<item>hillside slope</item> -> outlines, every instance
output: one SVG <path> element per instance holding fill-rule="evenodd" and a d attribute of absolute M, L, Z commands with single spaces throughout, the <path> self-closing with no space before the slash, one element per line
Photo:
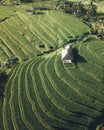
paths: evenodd
<path fill-rule="evenodd" d="M 89 28 L 88 26 L 81 22 L 81 20 L 70 15 L 68 15 L 62 12 L 53 11 L 53 10 L 48 11 L 44 11 L 38 12 L 41 14 L 36 14 L 32 15 L 27 12 L 26 9 L 7 7 L 5 7 L 1 6 L 0 11 L 1 12 L 0 17 L 1 20 L 0 25 L 0 52 L 1 58 L 0 56 L 0 61 L 4 61 L 14 55 L 21 61 L 26 60 L 39 54 L 47 53 L 48 52 L 52 49 L 54 49 L 62 46 L 65 40 L 68 41 L 73 38 L 77 36 L 81 36 L 83 33 L 88 32 Z"/>
<path fill-rule="evenodd" d="M 0 87 L 0 130 L 95 130 L 97 125 L 98 125 L 104 121 L 104 63 L 103 59 L 104 55 L 104 42 L 100 40 L 95 36 L 89 36 L 84 34 L 89 31 L 89 27 L 81 21 L 82 20 L 74 16 L 66 14 L 65 13 L 49 9 L 47 10 L 36 10 L 35 14 L 31 14 L 32 4 L 22 4 L 17 6 L 12 7 L 8 6 L 0 6 L 0 57 L 1 69 L 7 69 L 8 74 L 8 78 L 6 84 L 3 83 Z M 65 45 L 73 42 L 74 63 L 70 64 L 64 64 L 61 60 L 61 51 Z M 19 59 L 20 63 L 9 69 L 1 65 L 10 58 L 12 59 L 15 55 Z"/>
<path fill-rule="evenodd" d="M 97 41 L 81 43 L 73 45 L 74 49 L 74 55 L 75 61 L 73 65 L 64 65 L 60 59 L 60 53 L 56 53 L 56 54 L 52 56 L 47 58 L 41 57 L 34 58 L 26 62 L 24 62 L 13 69 L 9 75 L 9 79 L 6 85 L 6 89 L 2 112 L 2 126 L 1 128 L 5 130 L 11 130 L 13 129 L 18 130 L 22 129 L 23 130 L 78 130 L 95 130 L 95 128 L 101 119 L 96 122 L 96 118 L 103 115 L 104 105 L 104 75 L 104 61 L 102 60 L 104 53 L 103 55 L 104 42 L 97 40 Z"/>

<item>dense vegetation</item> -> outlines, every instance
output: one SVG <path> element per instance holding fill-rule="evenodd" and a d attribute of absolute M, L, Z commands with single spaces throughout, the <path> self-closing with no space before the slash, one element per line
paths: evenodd
<path fill-rule="evenodd" d="M 28 1 L 30 0 L 7 0 L 3 1 L 1 0 L 0 11 L 0 130 L 68 130 L 101 130 L 102 125 L 104 125 L 104 63 L 103 59 L 104 55 L 104 41 L 100 40 L 96 35 L 89 35 L 90 26 L 87 22 L 75 17 L 77 15 L 67 14 L 63 11 L 63 7 L 57 10 L 53 0 L 44 3 L 37 0 L 33 3 L 30 3 L 35 0 Z M 71 64 L 64 64 L 61 60 L 61 50 L 68 44 L 72 44 L 74 57 L 74 62 Z M 91 31 L 97 30 L 95 27 Z M 69 0 L 72 2 L 77 0 Z"/>
<path fill-rule="evenodd" d="M 5 86 L 4 85 L 7 79 L 7 75 L 5 71 L 0 71 L 0 117 L 2 117 L 2 112 L 3 102 L 4 96 Z M 3 127 L 1 127 L 2 122 L 2 118 L 0 118 L 0 129 L 3 129 Z"/>
<path fill-rule="evenodd" d="M 1 6 L 1 13 L 0 33 L 0 54 L 2 54 L 0 58 L 0 61 L 5 61 L 9 58 L 13 57 L 15 55 L 20 61 L 29 59 L 30 58 L 41 54 L 50 52 L 53 49 L 61 47 L 64 44 L 66 40 L 67 42 L 79 35 L 80 37 L 83 33 L 88 32 L 89 28 L 89 27 L 76 18 L 70 15 L 65 14 L 65 13 L 54 11 L 38 11 L 40 12 L 39 16 L 38 14 L 31 15 L 25 10 L 15 9 L 15 11 L 13 7 L 5 7 Z M 3 10 L 6 10 L 4 13 Z"/>
<path fill-rule="evenodd" d="M 61 62 L 60 58 L 60 54 L 58 53 L 49 58 L 39 57 L 41 58 L 34 58 L 26 62 L 24 62 L 13 69 L 9 76 L 9 79 L 6 85 L 5 96 L 2 112 L 3 114 L 2 116 L 3 124 L 2 128 L 11 130 L 14 129 L 19 130 L 17 129 L 27 130 L 25 129 L 31 130 L 29 129 L 43 130 L 47 129 L 60 130 L 60 129 L 65 130 L 87 130 L 89 129 L 94 130 L 96 126 L 100 120 L 93 125 L 93 122 L 96 122 L 95 118 L 103 114 L 104 103 L 103 98 L 104 100 L 104 95 L 103 88 L 104 90 L 103 79 L 104 62 L 102 61 L 103 55 L 102 57 L 103 52 L 100 48 L 104 46 L 104 43 L 98 40 L 98 41 L 89 42 L 81 43 L 74 45 L 74 51 L 75 65 L 66 65 Z"/>

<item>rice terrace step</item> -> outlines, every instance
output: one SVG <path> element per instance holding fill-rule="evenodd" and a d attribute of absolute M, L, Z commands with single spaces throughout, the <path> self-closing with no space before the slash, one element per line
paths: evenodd
<path fill-rule="evenodd" d="M 1 0 L 0 3 L 0 130 L 104 130 L 104 23 L 103 0 L 65 0 L 26 0 Z"/>

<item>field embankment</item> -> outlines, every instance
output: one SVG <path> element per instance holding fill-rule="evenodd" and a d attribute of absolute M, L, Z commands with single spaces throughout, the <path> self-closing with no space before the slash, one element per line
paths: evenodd
<path fill-rule="evenodd" d="M 60 12 L 53 10 L 45 10 L 39 11 L 35 14 L 31 14 L 25 9 L 9 7 L 1 6 L 0 11 L 1 11 L 0 18 L 0 63 L 11 57 L 15 55 L 21 62 L 13 68 L 11 70 L 8 74 L 8 80 L 5 86 L 5 89 L 3 101 L 0 105 L 2 108 L 0 111 L 0 126 L 1 130 L 67 130 L 95 130 L 96 126 L 104 120 L 97 117 L 103 117 L 104 113 L 104 63 L 103 59 L 104 55 L 104 42 L 94 37 L 83 38 L 83 40 L 79 42 L 73 44 L 74 63 L 69 65 L 64 64 L 61 60 L 61 56 L 60 52 L 63 47 L 66 43 L 63 42 L 70 42 L 76 38 L 80 38 L 83 34 L 89 31 L 89 27 L 85 24 L 79 19 L 71 15 Z M 53 54 L 50 52 L 54 50 Z M 2 11 L 5 9 L 7 11 Z"/>
<path fill-rule="evenodd" d="M 68 15 L 64 13 L 55 11 L 41 11 L 40 14 L 29 14 L 26 10 L 17 8 L 15 8 L 15 10 L 11 7 L 3 7 L 2 6 L 1 11 L 0 34 L 0 52 L 1 58 L 0 56 L 0 61 L 4 61 L 8 58 L 13 56 L 14 54 L 20 61 L 25 60 L 26 60 L 39 54 L 47 53 L 54 49 L 58 48 L 62 46 L 64 42 L 64 40 L 68 40 L 68 41 L 72 38 L 74 38 L 79 35 L 81 35 L 89 30 L 88 26 L 83 23 L 79 19 L 72 16 L 73 15 Z M 6 10 L 6 12 L 4 11 L 2 10 Z M 10 13 L 9 11 L 10 9 Z"/>
<path fill-rule="evenodd" d="M 104 83 L 103 75 L 104 77 L 104 63 L 102 60 L 103 56 L 103 52 L 102 48 L 104 45 L 104 43 L 98 40 L 99 41 L 88 42 L 76 44 L 72 47 L 74 47 L 75 64 L 71 65 L 64 65 L 60 59 L 60 53 L 54 55 L 49 58 L 34 58 L 28 61 L 21 64 L 14 68 L 9 76 L 9 79 L 6 85 L 5 95 L 2 112 L 3 128 L 10 130 L 14 129 L 16 130 L 20 129 L 25 130 L 44 130 L 48 129 L 53 130 L 77 130 L 87 130 L 89 129 L 94 130 L 97 124 L 91 128 L 88 126 L 95 121 L 96 117 L 102 116 L 104 107 L 104 91 L 103 93 L 104 86 L 103 81 Z"/>

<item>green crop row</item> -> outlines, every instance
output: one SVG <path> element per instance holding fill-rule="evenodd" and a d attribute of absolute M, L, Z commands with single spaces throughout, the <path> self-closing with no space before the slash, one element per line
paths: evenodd
<path fill-rule="evenodd" d="M 96 82 L 96 87 L 97 85 L 101 86 L 101 83 L 97 82 L 93 79 L 90 78 L 92 77 L 90 77 L 78 68 L 73 68 L 75 69 L 70 68 L 66 68 L 66 71 L 71 73 L 69 74 L 80 84 L 81 88 L 80 90 L 83 92 L 84 95 L 84 93 L 88 95 L 88 96 L 93 98 L 97 100 L 96 101 L 100 102 L 98 103 L 100 104 L 95 106 L 98 106 L 98 109 L 102 109 L 104 107 L 102 106 L 101 108 L 101 104 L 103 103 L 103 94 L 102 96 L 101 92 L 97 92 L 100 91 L 96 88 L 93 88 L 93 84 L 94 86 Z M 56 67 L 61 68 L 62 65 L 59 60 L 60 60 L 60 56 L 59 55 L 56 59 L 55 69 Z"/>
<path fill-rule="evenodd" d="M 83 54 L 86 54 L 87 52 L 86 59 L 87 57 L 89 61 L 93 63 L 97 66 L 101 68 L 102 69 L 104 62 L 103 64 L 102 57 L 98 57 L 98 55 L 93 53 L 92 49 L 90 49 L 89 45 L 91 44 L 88 44 L 85 51 L 87 51 Z M 95 48 L 94 46 L 93 48 Z M 92 42 L 92 44 L 93 44 L 93 43 Z"/>
<path fill-rule="evenodd" d="M 103 68 L 101 68 L 101 67 L 96 65 L 97 63 L 97 62 L 96 60 L 94 64 L 93 60 L 92 63 L 90 59 L 91 55 L 87 54 L 88 52 L 86 46 L 87 45 L 81 45 L 79 49 L 79 53 L 83 56 L 84 56 L 87 61 L 86 60 L 87 64 L 80 63 L 80 66 L 83 67 L 84 67 L 85 71 L 90 75 L 96 80 L 100 82 L 101 82 L 104 75 L 103 72 Z M 89 69 L 90 67 L 90 71 Z"/>
<path fill-rule="evenodd" d="M 33 108 L 32 106 L 34 106 L 34 104 L 36 101 L 37 103 L 34 93 L 33 89 L 34 91 L 34 87 L 32 82 L 32 78 L 30 72 L 30 70 L 33 65 L 35 62 L 35 68 L 37 63 L 38 65 L 38 62 L 36 61 L 34 62 L 34 59 L 29 65 L 26 70 L 27 74 L 26 76 L 25 74 L 25 89 L 28 101 L 30 102 L 31 107 L 32 107 L 32 108 L 33 114 L 29 113 L 32 112 L 27 110 L 28 111 L 24 114 L 28 114 L 26 113 L 30 114 L 28 115 L 29 119 L 28 117 L 29 121 L 31 121 L 33 128 L 37 128 L 35 129 L 39 130 L 37 129 L 44 130 L 44 128 L 41 124 L 41 123 L 36 120 L 40 117 L 36 115 L 38 115 L 39 114 L 35 114 L 37 110 L 33 110 L 34 107 Z M 33 115 L 34 113 L 34 119 L 33 116 L 29 116 L 29 115 Z"/>
<path fill-rule="evenodd" d="M 61 128 L 66 129 L 72 128 L 70 129 L 78 129 L 78 130 L 82 129 L 87 130 L 90 123 L 94 121 L 94 118 L 102 114 L 103 104 L 103 100 L 102 102 L 100 98 L 104 98 L 102 97 L 104 96 L 94 90 L 91 90 L 89 85 L 88 90 L 87 92 L 87 86 L 81 79 L 86 79 L 88 75 L 83 74 L 81 78 L 77 77 L 80 76 L 82 72 L 81 72 L 80 68 L 75 68 L 74 65 L 73 65 L 69 67 L 63 64 L 60 60 L 60 55 L 56 55 L 58 56 L 52 56 L 51 58 L 47 59 L 40 58 L 34 59 L 32 59 L 24 63 L 15 68 L 11 74 L 11 76 L 7 84 L 5 94 L 7 94 L 4 101 L 3 110 L 3 126 L 4 128 L 9 130 L 9 128 L 14 129 L 32 129 L 36 128 L 36 130 L 40 129 L 40 130 Z M 95 91 L 95 92 L 96 96 L 94 95 L 94 91 Z M 91 96 L 91 91 L 93 96 Z M 78 76 L 75 75 L 78 73 Z M 94 79 L 91 81 L 94 82 Z"/>
<path fill-rule="evenodd" d="M 104 46 L 104 42 L 99 40 L 100 41 L 96 41 L 89 43 L 89 47 L 90 51 L 92 51 L 94 55 L 97 55 L 95 56 L 102 59 L 104 55 L 104 49 L 103 51 Z"/>
<path fill-rule="evenodd" d="M 52 45 L 55 45 L 55 38 L 52 38 L 50 32 L 51 34 L 51 30 L 49 33 L 43 25 L 42 27 L 40 22 L 39 24 L 38 21 L 35 21 L 34 22 L 35 18 L 33 21 L 33 25 L 31 26 L 35 27 L 39 32 L 40 30 L 40 34 L 44 36 L 45 38 L 46 36 L 47 42 L 51 42 Z M 36 22 L 37 26 L 34 26 L 35 22 Z M 45 22 L 45 21 L 44 20 L 44 22 Z"/>
<path fill-rule="evenodd" d="M 84 95 L 83 91 L 82 91 L 84 86 L 82 86 L 78 83 L 79 82 L 74 79 L 73 78 L 71 75 L 72 74 L 68 72 L 70 71 L 64 69 L 61 65 L 61 68 L 60 68 L 55 65 L 56 66 L 55 69 L 56 67 L 59 71 L 57 73 L 62 80 L 66 83 L 69 84 L 72 89 L 80 95 L 81 96 L 77 98 L 78 99 L 79 98 L 80 99 L 82 96 L 84 100 L 80 100 L 76 100 L 77 102 L 82 104 L 90 108 L 92 107 L 93 108 L 94 107 L 95 109 L 95 104 L 93 104 L 93 100 L 95 99 L 92 99 L 86 95 L 86 92 Z M 61 78 L 59 74 L 62 72 L 60 71 L 65 71 L 67 72 L 63 74 L 63 77 L 61 74 Z M 59 61 L 57 65 L 59 65 L 60 62 Z M 96 104 L 96 108 L 97 110 L 97 106 Z M 74 96 L 76 95 L 74 94 L 73 94 Z M 74 98 L 75 101 L 76 98 Z M 86 104 L 85 102 L 86 100 Z"/>
<path fill-rule="evenodd" d="M 70 15 L 70 18 L 69 15 L 61 12 L 54 11 L 52 14 L 53 17 L 58 21 L 59 21 L 60 24 L 64 26 L 63 27 L 68 29 L 68 27 L 70 32 L 71 30 L 74 34 L 74 37 L 76 34 L 80 34 L 85 32 L 88 31 L 89 28 L 79 20 L 77 18 L 73 19 L 74 17 Z M 61 21 L 61 17 L 63 14 L 63 18 Z M 79 27 L 83 26 L 82 27 L 82 28 Z M 69 22 L 70 20 L 70 24 Z M 72 27 L 73 25 L 73 29 Z"/>
<path fill-rule="evenodd" d="M 51 23 L 48 23 L 48 20 L 45 20 L 41 21 L 37 24 L 41 24 L 39 25 L 44 28 L 44 31 L 48 33 L 53 40 L 56 41 L 56 37 L 53 27 L 52 28 Z"/>
<path fill-rule="evenodd" d="M 9 50 L 7 46 L 6 47 L 2 40 L 0 40 L 0 46 L 3 50 L 5 54 L 9 57 L 11 57 L 13 55 L 11 51 Z"/>
<path fill-rule="evenodd" d="M 33 116 L 33 112 L 31 112 L 31 108 L 30 105 L 29 100 L 28 102 L 27 97 L 25 89 L 25 81 L 22 80 L 25 79 L 25 75 L 24 71 L 25 73 L 27 66 L 30 64 L 28 63 L 29 64 L 24 64 L 21 68 L 20 72 L 18 76 L 18 103 L 20 111 L 21 117 L 21 119 L 24 124 L 26 128 L 26 129 L 30 129 L 33 130 L 33 128 L 29 120 L 28 121 L 29 117 L 28 119 L 30 113 L 31 116 L 32 114 Z M 27 111 L 27 109 L 29 109 L 30 111 Z M 28 108 L 26 109 L 24 108 Z"/>
<path fill-rule="evenodd" d="M 65 119 L 71 121 L 73 120 L 73 123 L 75 120 L 77 125 L 78 122 L 81 122 L 81 119 L 78 120 L 77 117 L 77 113 L 76 115 L 77 108 L 76 111 L 72 109 L 76 108 L 75 107 L 75 103 L 72 101 L 69 100 L 71 99 L 65 96 L 66 95 L 62 96 L 64 95 L 59 92 L 61 91 L 55 90 L 57 89 L 55 84 L 54 82 L 51 87 L 50 81 L 48 81 L 47 77 L 49 77 L 49 74 L 48 73 L 45 74 L 43 65 L 39 70 L 42 68 L 43 68 L 42 71 L 41 76 L 43 72 L 44 75 L 45 77 L 44 78 L 45 85 L 43 86 L 47 86 L 45 90 L 48 94 L 50 99 L 51 99 L 51 102 L 53 100 L 54 105 L 56 101 L 57 103 L 57 105 L 56 105 L 59 109 L 63 110 L 63 112 L 65 115 L 65 116 L 62 117 L 68 117 Z M 67 105 L 65 106 L 71 106 L 69 108 L 71 109 L 69 110 L 68 110 L 63 107 L 65 107 L 64 103 L 65 104 Z M 56 89 L 54 89 L 54 85 L 55 87 Z M 57 114 L 58 116 L 58 112 L 57 110 Z M 82 122 L 84 123 L 84 119 Z M 87 125 L 85 122 L 84 126 L 86 124 Z M 46 76 L 45 76 L 46 74 L 48 75 Z M 51 79 L 50 79 L 51 81 L 53 80 Z M 64 86 L 59 86 L 62 87 Z M 87 116 L 86 119 L 87 121 Z M 66 113 L 67 111 L 68 113 Z M 61 114 L 60 116 L 62 116 Z M 83 116 L 84 118 L 84 115 Z M 67 114 L 67 116 L 66 115 Z"/>
<path fill-rule="evenodd" d="M 49 110 L 48 110 L 50 102 L 49 103 L 47 98 L 49 97 L 45 96 L 46 94 L 45 95 L 44 90 L 45 89 L 41 88 L 44 84 L 45 87 L 44 81 L 42 76 L 42 72 L 40 75 L 41 80 L 40 80 L 42 83 L 42 85 L 39 85 L 38 88 L 40 88 L 41 92 L 41 95 L 39 92 L 40 96 L 40 99 L 41 97 L 42 103 L 40 103 L 44 105 L 42 105 L 43 107 L 41 108 L 43 108 L 47 116 L 50 117 L 50 121 L 51 125 L 54 125 L 56 127 L 60 126 L 61 127 L 69 127 L 68 124 L 69 123 L 66 123 L 62 120 L 54 116 L 54 112 L 53 114 L 54 110 L 53 112 L 49 112 Z M 40 73 L 40 68 L 39 71 Z M 48 101 L 46 102 L 43 101 Z M 47 110 L 46 108 L 47 106 Z M 38 75 L 38 72 L 37 73 Z M 39 91 L 39 90 L 38 89 L 38 91 Z M 43 91 L 42 92 L 42 90 L 43 90 Z M 46 98 L 46 99 L 45 100 L 45 98 Z M 49 122 L 49 121 L 48 120 L 48 122 Z"/>
<path fill-rule="evenodd" d="M 19 34 L 19 30 L 18 33 L 16 28 L 16 30 L 10 26 L 10 28 L 9 25 L 7 25 L 7 29 L 9 27 L 9 31 L 11 31 L 12 36 L 16 38 L 14 39 L 17 39 L 18 42 L 24 46 L 24 49 L 25 47 L 30 54 L 32 53 L 30 52 L 34 53 L 32 52 L 36 52 L 36 51 L 35 47 L 31 46 L 33 45 L 29 43 L 32 41 L 29 41 L 23 36 Z M 28 30 L 26 30 L 22 29 L 25 31 L 23 32 L 27 34 L 27 31 L 29 32 L 29 28 L 25 28 Z M 21 27 L 20 29 L 21 33 L 22 33 Z M 14 21 L 10 22 L 13 23 L 13 22 Z M 15 26 L 16 26 L 16 25 L 15 24 Z M 25 34 L 24 33 L 24 35 L 25 35 Z"/>
<path fill-rule="evenodd" d="M 34 89 L 34 93 L 35 95 L 34 96 L 36 97 L 36 101 L 38 101 L 33 103 L 35 103 L 36 111 L 37 115 L 36 115 L 38 120 L 44 127 L 48 129 L 52 129 L 51 125 L 49 125 L 50 123 L 50 119 L 48 118 L 43 110 L 42 106 L 43 106 L 39 96 L 39 92 L 40 94 L 42 90 L 38 88 L 41 84 L 40 80 L 37 73 L 35 72 L 37 72 L 37 68 L 36 65 L 40 64 L 38 63 L 34 65 L 31 67 L 30 73 L 32 78 L 32 80 Z"/>
<path fill-rule="evenodd" d="M 3 37 L 2 39 L 4 40 L 6 45 L 9 50 L 21 60 L 27 59 L 51 49 L 50 47 L 51 45 L 54 49 L 56 46 L 57 45 L 62 46 L 65 39 L 69 38 L 71 36 L 70 32 L 73 33 L 74 38 L 77 34 L 77 33 L 76 29 L 72 29 L 72 26 L 76 26 L 75 25 L 73 21 L 74 19 L 76 23 L 78 19 L 75 18 L 69 15 L 69 16 L 61 12 L 51 11 L 44 11 L 44 14 L 38 15 L 30 15 L 26 12 L 22 10 L 16 9 L 13 16 L 12 16 L 8 19 L 7 19 L 0 24 L 0 27 L 4 36 Z M 87 28 L 85 29 L 89 28 L 85 25 L 79 20 L 79 27 L 77 27 L 78 29 L 84 26 Z M 65 18 L 68 24 L 65 24 L 64 21 L 64 17 L 62 16 L 65 16 Z M 45 47 L 44 49 L 39 47 L 41 45 L 45 45 Z M 59 19 L 57 19 L 57 18 L 59 14 Z M 83 31 L 79 32 L 82 33 Z M 9 45 L 11 44 L 12 46 Z M 15 45 L 15 49 L 14 47 Z M 16 50 L 17 48 L 17 52 Z"/>
<path fill-rule="evenodd" d="M 51 68 L 53 69 L 49 69 L 49 71 L 48 69 L 50 76 L 54 77 L 54 81 L 57 85 L 59 87 L 58 90 L 59 90 L 61 94 L 63 94 L 68 98 L 72 100 L 78 102 L 76 103 L 82 104 L 88 108 L 90 109 L 89 114 L 87 109 L 86 113 L 89 115 L 93 115 L 90 113 L 93 113 L 93 109 L 91 110 L 89 105 L 90 101 L 89 103 L 90 99 L 89 101 L 87 96 L 87 98 L 84 97 L 84 100 L 81 100 L 82 96 L 78 94 L 76 93 L 78 93 L 77 90 L 80 91 L 78 90 L 78 86 L 76 91 L 74 87 L 76 86 L 69 86 L 72 81 L 69 80 L 71 78 L 67 78 L 66 82 L 64 79 L 60 78 L 57 77 L 57 74 L 56 76 L 53 68 L 54 68 L 53 66 L 52 68 L 52 64 L 53 63 L 49 62 L 50 64 L 49 65 L 51 66 L 47 66 L 47 68 Z M 83 113 L 85 109 L 84 107 L 83 111 Z M 65 78 L 65 74 L 63 77 Z M 63 68 L 59 69 L 62 70 L 62 69 Z M 74 110 L 74 109 L 75 108 L 71 109 Z M 65 105 L 66 106 L 69 104 Z M 71 108 L 70 106 L 69 109 Z M 94 112 L 94 114 L 93 117 L 95 114 Z M 59 100 L 58 98 L 57 100 Z M 99 113 L 98 111 L 97 113 Z M 49 75 L 48 76 L 49 78 Z M 52 81 L 52 78 L 51 79 Z M 67 82 L 68 81 L 68 84 Z"/>
<path fill-rule="evenodd" d="M 1 34 L 0 38 L 2 39 L 3 43 L 5 43 L 6 46 L 10 49 L 13 54 L 17 56 L 20 60 L 27 59 L 28 58 L 21 50 L 21 48 L 18 48 L 20 47 L 15 44 L 15 40 L 10 37 L 7 33 L 8 32 L 2 32 L 0 29 Z"/>
<path fill-rule="evenodd" d="M 10 93 L 11 87 L 11 83 L 13 79 L 14 81 L 14 75 L 19 73 L 16 72 L 18 71 L 18 67 L 16 67 L 13 71 L 12 75 L 10 76 L 9 81 L 8 81 L 6 86 L 5 93 L 4 92 L 5 96 L 3 106 L 2 113 L 3 121 L 3 125 L 4 129 L 10 130 L 8 129 L 13 129 L 13 126 L 11 116 L 11 112 L 9 104 L 10 106 L 9 102 L 10 104 L 9 100 L 11 95 Z"/>
<path fill-rule="evenodd" d="M 13 15 L 14 15 L 13 9 L 14 10 L 13 8 L 9 6 L 5 8 L 5 6 L 0 5 L 0 13 L 1 11 L 0 16 L 0 21 L 1 23 L 2 19 L 8 18 L 12 16 Z M 4 12 L 4 10 L 5 10 L 5 11 Z"/>
<path fill-rule="evenodd" d="M 9 37 L 10 35 L 13 40 L 11 40 L 15 42 L 15 44 L 19 45 L 19 47 L 21 48 L 21 52 L 22 50 L 25 54 L 26 55 L 31 57 L 31 55 L 32 55 L 30 50 L 33 50 L 31 49 L 30 48 L 27 41 L 22 37 L 18 35 L 18 33 L 11 30 L 11 26 L 10 28 L 6 22 L 4 23 L 3 24 L 3 30 L 4 30 L 8 33 Z"/>
<path fill-rule="evenodd" d="M 64 22 L 64 23 L 61 22 L 65 20 L 62 19 L 62 20 L 57 19 L 58 16 L 56 17 L 54 17 L 55 15 L 55 13 L 53 17 L 53 14 L 48 16 L 49 21 L 53 22 L 51 23 L 51 27 L 52 25 L 55 30 L 56 30 L 56 34 L 59 34 L 61 38 L 62 36 L 63 40 L 66 36 L 64 38 L 63 33 L 62 35 L 60 31 L 58 31 L 58 27 L 60 27 L 63 31 L 68 33 L 68 36 L 73 36 L 74 37 L 75 36 L 75 32 L 73 30 L 70 26 L 66 26 L 68 25 Z M 63 17 L 64 17 L 64 16 L 63 15 Z M 65 35 L 65 34 L 64 33 L 64 35 Z"/>
<path fill-rule="evenodd" d="M 0 61 L 5 61 L 7 58 L 8 57 L 3 49 L 0 47 L 0 55 L 1 53 L 0 57 Z"/>
<path fill-rule="evenodd" d="M 11 120 L 6 123 L 8 123 L 8 126 L 10 122 L 11 121 L 12 121 L 11 125 L 13 122 L 13 128 L 11 129 L 15 128 L 13 129 L 17 129 L 18 126 L 18 129 L 22 129 L 21 128 L 26 130 L 27 129 L 31 128 L 32 129 L 29 123 L 30 120 L 31 121 L 34 119 L 35 119 L 35 117 L 33 118 L 33 116 L 30 117 L 32 117 L 32 119 L 28 117 L 30 116 L 31 114 L 32 116 L 34 112 L 32 114 L 31 111 L 31 109 L 29 108 L 30 109 L 27 108 L 31 106 L 30 105 L 28 102 L 27 97 L 25 93 L 25 82 L 20 82 L 20 80 L 24 79 L 24 71 L 26 70 L 28 63 L 25 64 L 19 67 L 21 68 L 17 70 L 21 73 L 16 73 L 15 77 L 14 75 L 12 82 L 11 80 L 12 84 L 12 85 L 10 89 L 11 93 L 9 102 L 10 104 L 10 109 L 7 114 L 11 113 L 11 116 L 9 116 L 8 115 L 9 120 Z M 33 124 L 31 124 L 34 126 L 33 130 L 36 126 L 33 125 L 35 123 L 33 121 Z M 37 129 L 39 125 L 39 129 L 40 127 L 41 126 L 37 123 L 38 124 Z M 22 86 L 22 88 L 20 88 L 20 83 Z M 8 129 L 11 128 L 10 125 L 8 128 Z M 29 120 L 30 119 L 28 122 L 27 121 L 28 118 Z M 5 125 L 6 122 L 5 121 L 4 124 Z M 22 79 L 21 77 L 22 75 Z M 26 107 L 27 109 L 25 109 Z M 29 112 L 28 110 L 30 110 Z M 11 112 L 12 110 L 12 114 Z M 11 119 L 9 118 L 11 117 Z M 27 118 L 27 119 L 26 119 L 26 116 Z M 19 82 L 16 82 L 17 81 Z"/>

